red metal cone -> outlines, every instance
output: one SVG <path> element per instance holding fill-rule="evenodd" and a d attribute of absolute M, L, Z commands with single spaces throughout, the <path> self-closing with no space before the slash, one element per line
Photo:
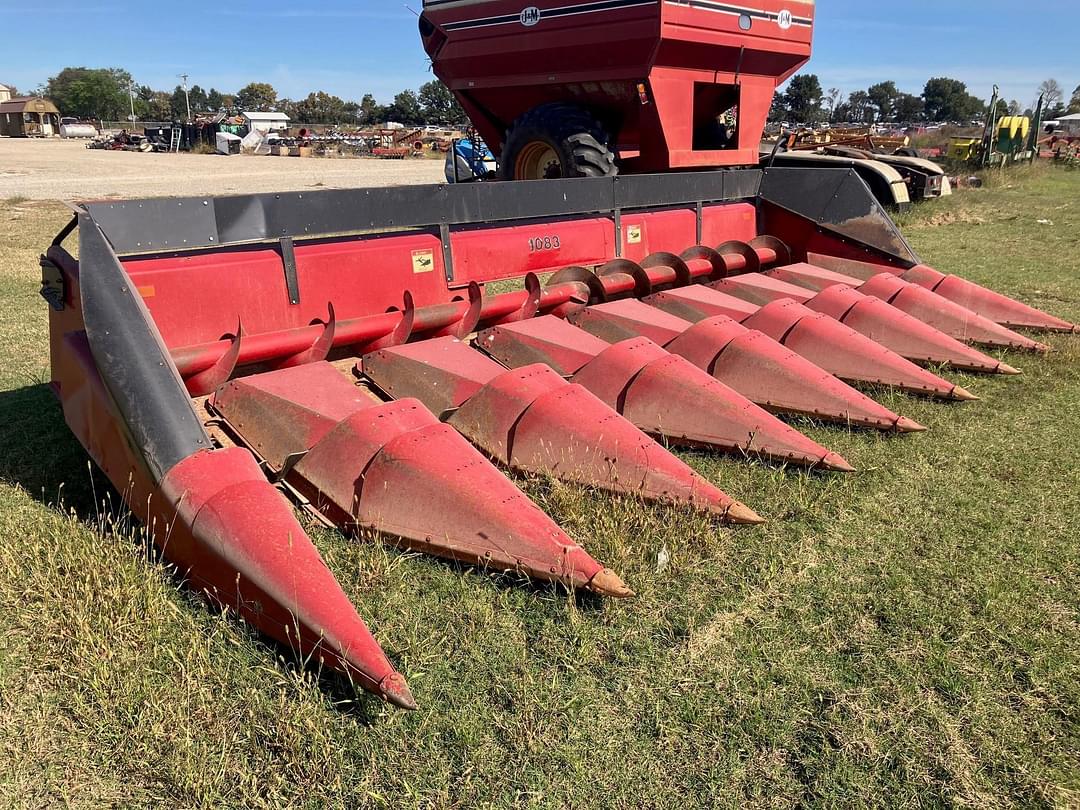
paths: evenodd
<path fill-rule="evenodd" d="M 400 538 L 399 545 L 442 557 L 501 570 L 518 570 L 540 580 L 560 582 L 570 587 L 588 587 L 603 568 L 455 431 L 440 422 L 416 400 L 381 403 L 354 385 L 328 363 L 320 362 L 243 378 L 226 384 L 213 398 L 213 406 L 243 441 L 251 446 L 330 522 L 341 528 L 366 527 Z"/>
<path fill-rule="evenodd" d="M 732 389 L 677 355 L 671 354 L 646 337 L 631 338 L 610 345 L 552 315 L 493 328 L 480 333 L 476 343 L 505 364 L 514 366 L 516 356 L 536 354 L 541 341 L 553 346 L 556 353 L 604 347 L 583 365 L 572 359 L 578 369 L 570 381 L 580 384 L 647 433 L 663 436 L 679 443 L 764 456 L 780 461 L 841 471 L 853 470 L 845 460 L 780 421 Z M 550 365 L 565 375 L 565 365 Z"/>
<path fill-rule="evenodd" d="M 835 285 L 847 285 L 853 287 L 857 287 L 865 280 L 833 270 L 803 262 L 799 262 L 773 268 L 763 273 L 768 276 L 794 285 L 803 287 L 814 292 L 819 292 Z"/>
<path fill-rule="evenodd" d="M 330 665 L 347 671 L 363 688 L 405 709 L 416 707 L 404 678 L 396 672 L 311 542 L 286 500 L 267 480 L 247 449 L 231 448 L 196 453 L 173 467 L 162 480 L 161 488 L 166 500 L 177 504 L 177 520 L 188 527 L 195 541 L 190 552 L 190 578 L 223 604 L 238 611 L 260 628 L 305 656 L 325 657 Z"/>
<path fill-rule="evenodd" d="M 823 420 L 887 430 L 910 432 L 923 430 L 922 425 L 898 415 L 759 331 L 750 329 L 723 315 L 705 317 L 706 312 L 713 311 L 709 302 L 718 298 L 720 310 L 731 311 L 730 303 L 744 303 L 698 284 L 657 293 L 641 301 L 629 299 L 591 307 L 592 313 L 578 319 L 588 329 L 628 335 L 636 334 L 675 335 L 664 345 L 667 350 L 684 358 L 769 411 L 812 416 Z M 686 319 L 678 318 L 672 313 L 684 313 Z M 747 305 L 755 313 L 758 307 Z"/>
<path fill-rule="evenodd" d="M 977 399 L 964 389 L 918 366 L 867 337 L 825 315 L 820 314 L 790 299 L 780 299 L 765 306 L 743 323 L 746 327 L 758 329 L 822 368 L 849 382 L 862 382 L 894 386 L 909 392 L 946 399 L 966 400 Z"/>
<path fill-rule="evenodd" d="M 436 411 L 451 414 L 447 421 L 488 455 L 517 470 L 553 475 L 557 478 L 643 498 L 689 506 L 734 522 L 755 523 L 762 520 L 745 506 L 723 493 L 581 386 L 567 382 L 548 366 L 539 363 L 509 370 L 453 338 L 441 338 L 382 350 L 365 356 L 362 370 L 383 390 L 395 396 L 414 396 Z"/>
<path fill-rule="evenodd" d="M 961 342 L 875 297 L 865 295 L 846 285 L 832 285 L 806 302 L 808 308 L 829 316 L 913 362 L 929 364 L 947 364 L 962 370 L 990 373 L 1019 374 L 1018 370 Z"/>
<path fill-rule="evenodd" d="M 1080 327 L 1011 298 L 954 275 L 943 274 L 925 265 L 916 265 L 902 274 L 902 278 L 932 291 L 939 295 L 1003 326 L 1055 332 L 1080 332 Z"/>
<path fill-rule="evenodd" d="M 880 298 L 899 309 L 959 340 L 1004 348 L 1018 348 L 1040 352 L 1048 350 L 1047 346 L 1032 340 L 973 312 L 918 285 L 888 273 L 882 273 L 865 282 L 858 288 L 860 292 Z"/>
<path fill-rule="evenodd" d="M 710 288 L 733 296 L 758 306 L 763 306 L 773 301 L 786 298 L 803 304 L 814 296 L 814 292 L 764 273 L 755 272 L 727 277 L 708 284 Z"/>

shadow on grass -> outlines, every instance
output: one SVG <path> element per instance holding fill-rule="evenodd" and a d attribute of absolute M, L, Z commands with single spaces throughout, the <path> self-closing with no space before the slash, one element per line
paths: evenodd
<path fill-rule="evenodd" d="M 84 521 L 92 521 L 100 515 L 100 503 L 94 493 L 110 491 L 107 479 L 91 462 L 90 458 L 66 425 L 60 404 L 49 385 L 37 384 L 0 393 L 0 444 L 4 449 L 0 456 L 0 480 L 21 486 L 32 497 L 48 507 L 74 514 Z M 118 503 L 119 499 L 113 491 L 113 500 Z"/>
<path fill-rule="evenodd" d="M 38 384 L 0 392 L 0 473 L 0 482 L 18 486 L 39 503 L 92 528 L 96 533 L 114 535 L 131 543 L 133 552 L 153 565 L 160 566 L 177 585 L 186 585 L 184 575 L 169 562 L 126 507 L 122 496 L 98 468 L 65 423 L 61 406 L 49 384 Z M 376 702 L 345 676 L 320 666 L 317 661 L 303 661 L 297 651 L 244 624 L 244 632 L 273 651 L 277 665 L 294 678 L 314 678 L 323 694 L 339 711 L 368 726 L 376 721 L 379 711 Z M 555 586 L 511 573 L 485 569 L 425 555 L 425 562 L 486 580 L 490 587 L 520 590 L 539 596 L 549 595 Z M 601 612 L 604 599 L 583 589 L 573 593 L 577 608 L 586 612 Z M 213 602 L 185 588 L 190 608 L 212 614 L 216 609 Z M 356 544 L 373 542 L 350 531 L 343 534 Z M 387 543 L 389 552 L 414 554 Z"/>

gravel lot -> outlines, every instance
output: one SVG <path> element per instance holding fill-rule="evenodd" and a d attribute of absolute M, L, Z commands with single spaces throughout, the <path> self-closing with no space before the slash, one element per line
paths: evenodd
<path fill-rule="evenodd" d="M 50 200 L 79 200 L 184 195 L 246 193 L 313 189 L 435 183 L 443 181 L 442 160 L 414 160 L 394 161 L 365 158 L 296 158 L 261 156 L 236 156 L 118 152 L 85 149 L 85 141 L 0 138 L 0 200 L 15 197 Z"/>

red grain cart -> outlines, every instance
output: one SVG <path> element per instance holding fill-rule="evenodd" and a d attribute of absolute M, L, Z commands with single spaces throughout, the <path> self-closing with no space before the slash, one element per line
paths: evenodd
<path fill-rule="evenodd" d="M 814 5 L 812 0 L 760 0 L 753 6 L 704 0 L 605 0 L 586 2 L 539 0 L 529 7 L 510 0 L 426 0 L 418 26 L 436 75 L 452 90 L 487 143 L 500 155 L 504 179 L 532 179 L 757 164 L 760 139 L 775 89 L 810 58 Z"/>

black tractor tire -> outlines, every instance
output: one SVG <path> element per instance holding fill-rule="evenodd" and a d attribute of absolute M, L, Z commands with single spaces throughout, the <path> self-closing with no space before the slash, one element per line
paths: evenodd
<path fill-rule="evenodd" d="M 508 180 L 552 179 L 570 177 L 600 177 L 616 175 L 618 171 L 614 154 L 609 146 L 610 137 L 599 123 L 586 111 L 576 106 L 558 103 L 552 103 L 539 106 L 520 116 L 507 131 L 500 160 L 500 178 Z"/>

